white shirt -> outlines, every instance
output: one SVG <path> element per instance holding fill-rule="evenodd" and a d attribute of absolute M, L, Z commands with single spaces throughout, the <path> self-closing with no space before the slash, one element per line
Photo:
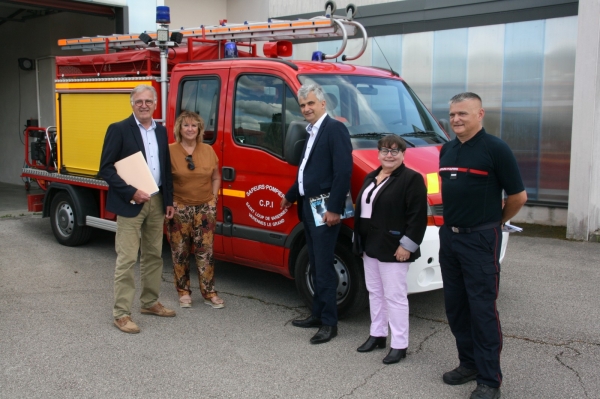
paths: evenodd
<path fill-rule="evenodd" d="M 157 186 L 161 187 L 160 161 L 159 158 L 159 150 L 155 131 L 156 127 L 156 123 L 153 119 L 150 129 L 146 129 L 137 119 L 134 114 L 134 117 L 139 128 L 144 145 L 146 160 Z"/>
<path fill-rule="evenodd" d="M 374 199 L 381 188 L 386 184 L 388 179 L 386 179 L 376 187 L 374 181 L 368 186 L 365 189 L 360 199 L 361 203 L 361 213 L 360 217 L 363 218 L 370 219 L 372 214 L 372 207 Z M 368 204 L 366 201 L 367 197 L 371 191 L 370 201 Z"/>
<path fill-rule="evenodd" d="M 298 176 L 299 192 L 301 196 L 305 195 L 304 191 L 303 182 L 303 174 L 307 161 L 321 125 L 324 119 L 327 114 L 325 112 L 314 125 L 309 124 L 306 128 L 307 132 L 309 133 L 309 137 L 304 157 L 301 163 L 299 170 Z"/>

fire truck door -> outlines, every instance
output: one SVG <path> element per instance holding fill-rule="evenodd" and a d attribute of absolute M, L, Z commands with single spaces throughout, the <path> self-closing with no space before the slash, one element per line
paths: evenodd
<path fill-rule="evenodd" d="M 224 68 L 222 69 L 211 69 L 210 74 L 189 76 L 182 79 L 179 84 L 178 110 L 177 114 L 183 110 L 193 111 L 199 114 L 204 121 L 205 126 L 203 139 L 204 143 L 211 145 L 218 157 L 220 166 L 223 166 L 223 153 L 222 148 L 223 134 L 227 104 L 226 98 L 229 70 Z M 217 229 L 215 237 L 213 250 L 215 254 L 226 254 L 222 233 L 223 214 L 220 200 L 217 206 Z"/>
<path fill-rule="evenodd" d="M 226 220 L 230 221 L 230 236 L 233 261 L 237 259 L 267 269 L 286 267 L 283 263 L 285 237 L 298 223 L 296 208 L 281 211 L 280 202 L 296 177 L 297 169 L 283 160 L 284 137 L 288 126 L 293 120 L 303 120 L 294 92 L 283 75 L 267 74 L 261 70 L 254 72 L 239 68 L 231 71 L 229 95 L 234 99 L 226 117 L 233 124 L 223 139 L 223 205 Z"/>

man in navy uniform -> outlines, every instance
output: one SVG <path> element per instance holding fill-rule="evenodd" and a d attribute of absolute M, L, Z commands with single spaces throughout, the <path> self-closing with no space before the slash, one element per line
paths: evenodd
<path fill-rule="evenodd" d="M 319 327 L 319 331 L 309 340 L 313 345 L 327 342 L 337 335 L 337 302 L 336 291 L 338 279 L 334 264 L 334 252 L 338 235 L 340 231 L 340 216 L 344 211 L 346 196 L 350 188 L 350 179 L 353 165 L 352 154 L 352 147 L 348 130 L 344 124 L 327 115 L 325 95 L 321 87 L 317 85 L 303 85 L 298 92 L 298 98 L 301 110 L 308 123 L 307 130 L 309 134 L 303 151 L 301 164 L 298 171 L 297 179 L 281 201 L 281 208 L 288 208 L 297 200 L 299 218 L 303 223 L 309 255 L 310 271 L 314 287 L 313 305 L 311 315 L 305 319 L 292 321 L 293 326 L 305 328 Z M 326 211 L 323 217 L 324 225 L 316 226 L 309 199 L 322 194 L 329 194 Z"/>
<path fill-rule="evenodd" d="M 485 114 L 480 97 L 476 94 L 467 92 L 456 95 L 450 101 L 450 123 L 457 137 L 443 146 L 440 153 L 440 174 L 442 182 L 442 192 L 444 224 L 440 229 L 440 262 L 442 274 L 447 318 L 456 342 L 460 364 L 457 368 L 444 374 L 443 381 L 451 385 L 458 385 L 476 379 L 478 385 L 471 395 L 471 399 L 499 399 L 502 380 L 500 354 L 502 347 L 502 334 L 496 303 L 498 294 L 500 269 L 499 259 L 502 236 L 502 225 L 515 215 L 526 201 L 527 197 L 515 157 L 506 143 L 494 136 L 487 134 L 481 123 Z M 503 204 L 502 191 L 508 195 Z"/>

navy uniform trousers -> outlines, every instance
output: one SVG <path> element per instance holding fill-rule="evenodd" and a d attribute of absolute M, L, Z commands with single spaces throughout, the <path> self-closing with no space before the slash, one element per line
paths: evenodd
<path fill-rule="evenodd" d="M 467 233 L 454 233 L 447 225 L 440 227 L 440 260 L 447 318 L 452 332 L 455 338 L 461 366 L 478 370 L 477 382 L 493 387 L 500 387 L 502 380 L 500 364 L 500 353 L 502 349 L 502 335 L 499 317 L 496 307 L 496 301 L 498 294 L 500 268 L 499 259 L 502 236 L 500 227 Z"/>
<path fill-rule="evenodd" d="M 307 197 L 302 200 L 303 206 L 303 221 L 309 256 L 310 268 L 310 275 L 312 279 L 314 288 L 314 293 L 312 309 L 312 315 L 321 319 L 323 325 L 333 326 L 337 326 L 337 296 L 336 296 L 338 281 L 337 273 L 334 267 L 334 255 L 337 238 L 341 228 L 341 223 L 330 227 L 326 225 L 316 226 L 314 221 L 313 214 Z"/>

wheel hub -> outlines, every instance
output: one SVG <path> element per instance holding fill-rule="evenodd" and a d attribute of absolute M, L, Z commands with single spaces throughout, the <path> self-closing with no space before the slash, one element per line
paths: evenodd
<path fill-rule="evenodd" d="M 338 279 L 338 284 L 336 288 L 336 296 L 338 305 L 345 299 L 349 292 L 350 286 L 350 278 L 348 270 L 346 265 L 341 260 L 338 256 L 335 256 L 334 261 L 334 266 Z M 310 292 L 314 297 L 314 285 L 310 273 L 310 268 L 313 267 L 309 264 L 307 268 L 306 276 L 308 288 Z"/>
<path fill-rule="evenodd" d="M 69 204 L 63 202 L 58 208 L 56 224 L 60 231 L 64 236 L 68 236 L 72 234 L 73 230 L 74 223 L 73 212 Z"/>

